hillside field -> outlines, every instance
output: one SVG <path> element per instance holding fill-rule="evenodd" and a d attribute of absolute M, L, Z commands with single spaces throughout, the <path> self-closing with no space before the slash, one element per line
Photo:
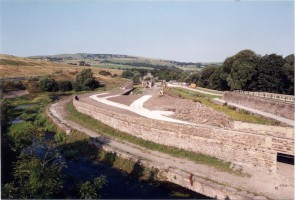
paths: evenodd
<path fill-rule="evenodd" d="M 108 69 L 89 66 L 77 66 L 69 65 L 64 63 L 60 63 L 43 60 L 39 60 L 27 58 L 18 57 L 7 55 L 0 54 L 0 78 L 18 77 L 31 76 L 38 76 L 51 75 L 57 80 L 69 80 L 74 81 L 76 74 L 84 68 L 91 68 L 93 72 L 95 77 L 101 82 L 112 82 L 123 81 L 122 78 L 113 78 L 110 76 L 103 76 L 98 73 L 104 70 L 112 73 L 113 76 L 114 74 L 121 75 L 123 70 L 115 69 Z"/>

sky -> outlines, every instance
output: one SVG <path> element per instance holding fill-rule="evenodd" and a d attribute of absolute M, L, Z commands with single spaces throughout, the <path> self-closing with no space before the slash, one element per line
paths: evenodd
<path fill-rule="evenodd" d="M 260 1 L 230 0 L 224 1 L 176 0 L 172 1 L 166 0 L 110 0 L 53 0 L 49 1 L 43 0 L 0 0 L 0 53 L 24 57 L 36 55 L 51 55 L 69 53 L 88 53 L 121 54 L 165 59 L 188 62 L 223 62 L 227 57 L 231 56 L 244 49 L 250 49 L 261 55 L 275 53 L 279 55 L 286 56 L 294 52 L 294 1 Z"/>

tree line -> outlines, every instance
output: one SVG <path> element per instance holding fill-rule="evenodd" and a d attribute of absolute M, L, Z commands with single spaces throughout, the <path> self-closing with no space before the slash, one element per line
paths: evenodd
<path fill-rule="evenodd" d="M 137 69 L 125 70 L 122 75 L 122 77 L 137 80 L 142 76 L 148 72 L 150 72 L 160 80 L 164 80 L 168 81 L 172 80 L 176 80 L 181 82 L 194 83 L 198 86 L 216 90 L 227 91 L 237 90 L 267 92 L 294 95 L 294 54 L 289 55 L 284 58 L 280 55 L 274 54 L 266 55 L 262 56 L 257 54 L 251 50 L 242 50 L 235 55 L 227 58 L 225 60 L 221 66 L 208 66 L 203 68 L 201 72 L 188 72 L 178 69 L 155 69 L 151 70 L 141 69 Z"/>

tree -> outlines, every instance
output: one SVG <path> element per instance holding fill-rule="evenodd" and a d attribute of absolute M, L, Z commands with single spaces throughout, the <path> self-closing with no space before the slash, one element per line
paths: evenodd
<path fill-rule="evenodd" d="M 132 78 L 134 74 L 133 73 L 131 70 L 124 70 L 121 76 L 123 78 Z"/>
<path fill-rule="evenodd" d="M 227 90 L 228 88 L 226 78 L 223 78 L 222 75 L 222 69 L 221 67 L 217 67 L 216 69 L 209 78 L 209 88 L 216 90 Z"/>
<path fill-rule="evenodd" d="M 254 51 L 248 50 L 244 50 L 239 52 L 235 55 L 226 59 L 222 67 L 223 68 L 222 73 L 225 73 L 227 77 L 226 76 L 227 85 L 229 86 L 230 90 L 249 90 L 249 86 L 251 83 L 256 74 L 256 67 L 258 63 L 260 58 Z"/>
<path fill-rule="evenodd" d="M 46 145 L 38 140 L 32 147 L 21 153 L 18 160 L 15 165 L 13 174 L 15 180 L 14 184 L 17 189 L 17 194 L 18 198 L 35 198 L 37 199 L 54 198 L 60 193 L 63 186 L 62 175 L 61 171 L 65 166 L 57 149 L 53 146 Z M 36 149 L 37 145 L 38 146 L 39 153 Z"/>
<path fill-rule="evenodd" d="M 201 71 L 201 74 L 197 83 L 198 86 L 203 87 L 209 87 L 209 79 L 212 74 L 213 74 L 216 69 L 216 67 L 210 66 L 206 67 Z"/>
<path fill-rule="evenodd" d="M 100 191 L 104 186 L 107 183 L 106 178 L 105 176 L 101 176 L 99 177 L 94 179 L 90 181 L 87 181 L 79 185 L 78 192 L 79 190 L 79 195 L 81 199 L 95 199 L 100 198 L 100 194 L 99 193 Z"/>
<path fill-rule="evenodd" d="M 284 91 L 283 86 L 283 70 L 284 60 L 282 57 L 275 54 L 270 54 L 272 55 L 266 55 L 261 58 L 258 65 L 257 66 L 257 75 L 255 78 L 255 90 L 258 91 L 269 92 L 280 93 Z"/>
<path fill-rule="evenodd" d="M 9 124 L 9 111 L 11 107 L 9 101 L 8 103 L 7 99 L 1 97 L 0 100 L 0 111 L 1 127 L 1 132 L 3 133 L 5 131 Z"/>
<path fill-rule="evenodd" d="M 284 93 L 291 95 L 294 95 L 294 54 L 292 54 L 284 58 L 284 61 L 285 63 L 283 67 L 283 77 L 284 89 Z"/>
<path fill-rule="evenodd" d="M 98 81 L 96 81 L 95 76 L 94 78 L 93 73 L 91 69 L 89 67 L 88 69 L 84 69 L 76 75 L 76 79 L 74 84 L 74 88 L 76 91 L 89 90 L 93 90 L 98 87 L 100 85 Z"/>
<path fill-rule="evenodd" d="M 136 71 L 133 71 L 133 75 L 132 80 L 135 84 L 139 84 L 140 82 L 140 76 L 141 76 L 140 72 Z"/>
<path fill-rule="evenodd" d="M 43 91 L 54 92 L 58 90 L 58 86 L 56 82 L 52 77 L 48 76 L 45 77 L 39 80 L 39 87 L 41 91 Z"/>

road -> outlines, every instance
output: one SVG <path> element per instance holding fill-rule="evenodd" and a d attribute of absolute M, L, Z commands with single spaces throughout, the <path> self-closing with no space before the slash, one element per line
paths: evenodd
<path fill-rule="evenodd" d="M 66 119 L 67 113 L 65 106 L 72 98 L 66 98 L 49 106 L 48 110 L 52 116 L 65 126 L 66 126 L 79 131 L 96 138 L 103 143 L 103 148 L 110 148 L 117 152 L 123 152 L 143 159 L 150 162 L 153 165 L 165 169 L 173 168 L 189 172 L 195 176 L 203 178 L 207 180 L 213 180 L 216 182 L 222 183 L 222 185 L 235 186 L 235 188 L 239 188 L 247 191 L 251 191 L 264 196 L 268 196 L 272 198 L 286 198 L 288 199 L 293 198 L 293 187 L 280 187 L 280 185 L 288 183 L 292 185 L 293 181 L 276 173 L 272 173 L 265 171 L 255 171 L 255 175 L 250 177 L 243 177 L 234 175 L 226 172 L 220 171 L 215 168 L 202 164 L 198 164 L 188 160 L 171 156 L 157 151 L 153 151 L 131 143 L 119 141 L 112 139 L 103 137 L 98 133 L 92 131 L 76 123 Z"/>

